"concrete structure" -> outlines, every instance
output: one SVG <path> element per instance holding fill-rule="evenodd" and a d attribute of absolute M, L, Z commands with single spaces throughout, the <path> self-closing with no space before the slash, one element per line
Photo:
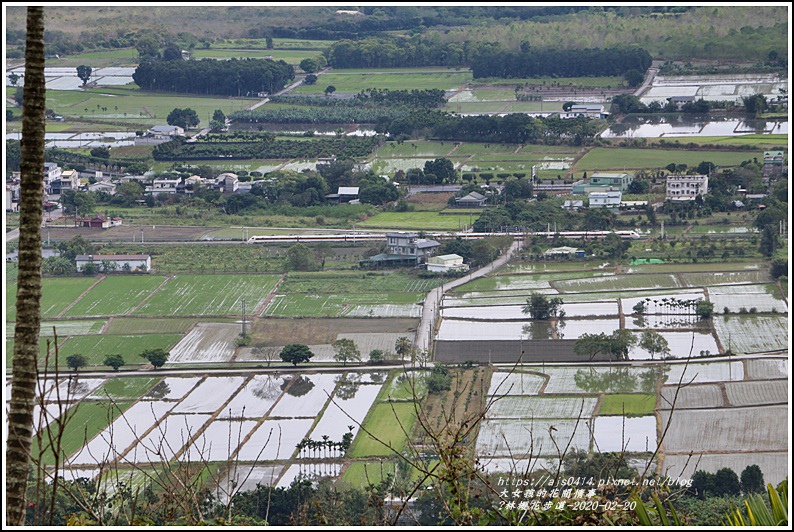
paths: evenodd
<path fill-rule="evenodd" d="M 419 238 L 417 233 L 387 233 L 387 252 L 371 256 L 367 261 L 361 261 L 362 266 L 366 264 L 377 267 L 409 265 L 418 265 L 423 263 L 434 254 L 440 243 L 434 240 Z"/>
<path fill-rule="evenodd" d="M 764 152 L 762 174 L 764 181 L 768 183 L 771 180 L 775 180 L 781 178 L 783 173 L 784 161 L 785 155 L 783 151 L 771 151 L 767 152 Z"/>
<path fill-rule="evenodd" d="M 568 112 L 560 113 L 560 119 L 573 119 L 578 117 L 591 118 L 605 118 L 610 114 L 604 110 L 604 106 L 601 104 L 574 104 Z"/>
<path fill-rule="evenodd" d="M 584 207 L 584 200 L 565 200 L 562 207 L 563 209 L 577 211 Z"/>
<path fill-rule="evenodd" d="M 103 213 L 98 213 L 93 216 L 86 216 L 82 218 L 76 218 L 74 222 L 75 227 L 105 228 L 110 227 L 111 222 Z"/>
<path fill-rule="evenodd" d="M 101 192 L 106 193 L 113 196 L 116 192 L 116 185 L 112 183 L 108 182 L 98 182 L 87 186 L 88 192 Z"/>
<path fill-rule="evenodd" d="M 446 273 L 452 271 L 468 271 L 469 267 L 463 263 L 463 257 L 456 254 L 447 254 L 428 258 L 426 262 L 427 268 L 428 271 L 433 272 Z"/>
<path fill-rule="evenodd" d="M 156 137 L 171 137 L 182 136 L 185 134 L 185 130 L 179 126 L 165 125 L 157 125 L 149 129 L 147 132 Z"/>
<path fill-rule="evenodd" d="M 569 194 L 573 191 L 574 183 L 567 183 L 562 180 L 550 180 L 548 181 L 539 181 L 533 185 L 533 195 L 536 196 L 542 192 L 548 194 Z"/>
<path fill-rule="evenodd" d="M 588 196 L 590 208 L 597 208 L 604 207 L 613 210 L 618 210 L 621 204 L 622 194 L 619 190 L 614 190 L 611 189 L 607 190 L 590 192 Z"/>
<path fill-rule="evenodd" d="M 75 258 L 76 267 L 77 271 L 82 271 L 87 264 L 96 264 L 100 271 L 104 271 L 105 264 L 113 264 L 119 272 L 126 270 L 125 266 L 129 268 L 129 271 L 145 271 L 147 272 L 151 270 L 151 257 L 148 255 L 77 255 Z"/>
<path fill-rule="evenodd" d="M 239 180 L 237 175 L 230 172 L 219 174 L 217 179 L 218 183 L 223 183 L 223 193 L 228 194 L 234 193 L 239 187 Z"/>
<path fill-rule="evenodd" d="M 634 178 L 633 174 L 623 173 L 616 173 L 594 172 L 590 177 L 589 186 L 607 186 L 612 187 L 622 192 L 626 192 L 627 188 L 632 182 Z"/>
<path fill-rule="evenodd" d="M 668 175 L 666 181 L 666 199 L 673 201 L 693 201 L 698 195 L 705 196 L 708 192 L 708 176 L 704 175 Z"/>

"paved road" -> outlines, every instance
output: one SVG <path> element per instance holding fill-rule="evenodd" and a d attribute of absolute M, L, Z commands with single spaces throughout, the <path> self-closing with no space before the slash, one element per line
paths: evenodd
<path fill-rule="evenodd" d="M 634 96 L 641 97 L 651 86 L 653 81 L 659 70 L 658 68 L 648 68 L 648 75 L 641 86 L 634 92 Z"/>
<path fill-rule="evenodd" d="M 519 248 L 520 242 L 515 240 L 508 250 L 501 256 L 491 263 L 467 275 L 444 284 L 429 292 L 423 304 L 422 316 L 420 324 L 417 330 L 415 341 L 415 346 L 419 351 L 427 349 L 430 353 L 433 331 L 433 327 L 436 321 L 439 306 L 444 293 L 456 287 L 483 276 L 489 273 L 505 264 Z"/>

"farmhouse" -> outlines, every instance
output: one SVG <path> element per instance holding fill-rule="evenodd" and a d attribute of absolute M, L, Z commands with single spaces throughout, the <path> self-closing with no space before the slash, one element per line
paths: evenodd
<path fill-rule="evenodd" d="M 107 228 L 111 226 L 111 222 L 105 215 L 101 213 L 97 213 L 92 217 L 86 216 L 82 218 L 75 218 L 74 223 L 75 227 L 103 228 Z"/>
<path fill-rule="evenodd" d="M 172 137 L 181 136 L 185 133 L 184 129 L 178 126 L 166 125 L 157 125 L 149 129 L 148 133 L 156 137 Z"/>
<path fill-rule="evenodd" d="M 583 258 L 585 257 L 585 251 L 574 247 L 562 246 L 564 247 L 551 248 L 547 250 L 543 253 L 544 257 L 548 259 L 559 258 L 568 258 L 572 257 Z"/>
<path fill-rule="evenodd" d="M 387 233 L 387 252 L 372 256 L 367 260 L 361 262 L 362 264 L 367 263 L 372 266 L 377 267 L 410 265 L 417 265 L 426 262 L 427 258 L 431 257 L 440 245 L 440 243 L 434 240 L 419 238 L 417 233 Z"/>
<path fill-rule="evenodd" d="M 666 199 L 673 201 L 692 201 L 699 195 L 704 196 L 708 191 L 708 176 L 704 175 L 668 175 L 666 181 Z"/>
<path fill-rule="evenodd" d="M 784 161 L 784 151 L 767 151 L 769 152 L 764 152 L 763 161 L 762 175 L 765 182 L 782 178 Z"/>
<path fill-rule="evenodd" d="M 334 201 L 341 203 L 347 203 L 358 199 L 360 187 L 343 187 L 339 186 L 336 194 L 329 194 L 325 196 L 325 200 Z"/>
<path fill-rule="evenodd" d="M 595 172 L 590 176 L 589 181 L 583 180 L 577 181 L 572 187 L 572 194 L 586 194 L 593 191 L 604 190 L 606 186 L 624 193 L 633 180 L 634 175 L 626 173 L 613 173 Z"/>
<path fill-rule="evenodd" d="M 591 118 L 605 118 L 610 114 L 604 111 L 604 106 L 600 104 L 574 104 L 568 112 L 559 114 L 561 119 L 573 119 L 578 117 Z"/>
<path fill-rule="evenodd" d="M 426 263 L 428 272 L 433 272 L 446 273 L 452 271 L 468 271 L 469 266 L 463 263 L 463 257 L 456 254 L 446 254 L 428 258 Z"/>
<path fill-rule="evenodd" d="M 101 272 L 108 268 L 123 271 L 129 269 L 129 271 L 145 271 L 147 272 L 151 270 L 151 257 L 148 255 L 77 255 L 75 258 L 76 267 L 77 271 L 82 271 L 87 264 L 93 264 L 97 266 Z"/>
<path fill-rule="evenodd" d="M 620 207 L 622 194 L 619 190 L 612 190 L 610 189 L 602 191 L 593 191 L 588 194 L 589 203 L 589 207 L 594 208 L 605 207 L 609 209 L 616 210 Z"/>
<path fill-rule="evenodd" d="M 455 199 L 456 207 L 483 207 L 487 199 L 486 196 L 476 192 L 471 192 L 465 196 Z"/>

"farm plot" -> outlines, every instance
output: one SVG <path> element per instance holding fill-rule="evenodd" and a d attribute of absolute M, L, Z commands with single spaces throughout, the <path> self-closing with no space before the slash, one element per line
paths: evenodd
<path fill-rule="evenodd" d="M 255 274 L 257 275 L 177 275 L 171 279 L 133 314 L 142 316 L 235 315 L 239 313 L 243 298 L 252 310 L 262 303 L 275 286 L 280 276 L 275 275 Z"/>
<path fill-rule="evenodd" d="M 258 419 L 265 416 L 278 399 L 282 392 L 281 385 L 284 380 L 274 375 L 255 375 L 252 379 L 242 386 L 229 404 L 218 414 L 218 418 L 223 419 L 231 418 Z"/>
<path fill-rule="evenodd" d="M 291 419 L 267 420 L 258 427 L 249 437 L 239 450 L 236 459 L 240 461 L 252 461 L 281 460 L 290 458 L 296 451 L 296 446 L 307 434 L 314 422 L 314 418 L 308 419 Z"/>
<path fill-rule="evenodd" d="M 491 383 L 487 395 L 489 396 L 538 395 L 543 387 L 547 380 L 544 376 L 537 374 L 514 372 L 510 373 L 506 372 L 493 372 L 491 379 Z"/>
<path fill-rule="evenodd" d="M 251 420 L 215 420 L 207 428 L 199 434 L 180 456 L 179 460 L 183 462 L 199 463 L 210 462 L 225 462 L 237 449 L 242 442 L 258 422 Z"/>
<path fill-rule="evenodd" d="M 386 142 L 382 147 L 377 150 L 376 155 L 378 158 L 401 157 L 429 157 L 433 158 L 443 156 L 449 154 L 455 147 L 455 143 L 449 142 L 423 141 L 413 140 L 408 142 Z M 455 155 L 468 155 L 471 153 L 464 153 L 458 154 L 459 148 L 455 150 Z"/>
<path fill-rule="evenodd" d="M 177 414 L 194 413 L 215 413 L 237 391 L 246 379 L 246 377 L 236 376 L 228 376 L 226 377 L 209 377 L 197 387 L 189 394 L 174 408 L 173 413 Z"/>
<path fill-rule="evenodd" d="M 621 303 L 624 314 L 628 314 L 632 312 L 633 307 L 639 303 L 644 301 L 646 308 L 646 313 L 651 314 L 670 314 L 679 315 L 684 312 L 689 312 L 682 310 L 668 310 L 665 305 L 672 298 L 681 301 L 690 301 L 705 300 L 705 295 L 703 290 L 691 289 L 686 289 L 679 292 L 665 292 L 661 293 L 655 292 L 650 292 L 646 295 L 637 297 L 631 296 L 621 297 Z"/>
<path fill-rule="evenodd" d="M 341 294 L 373 292 L 377 293 L 392 292 L 426 292 L 442 284 L 443 279 L 422 279 L 404 273 L 396 272 L 387 274 L 373 273 L 365 273 L 344 274 L 331 275 L 324 273 L 292 273 L 288 275 L 278 288 L 278 293 L 283 294 L 306 293 L 334 293 Z"/>
<path fill-rule="evenodd" d="M 648 315 L 627 315 L 625 328 L 637 331 L 648 329 L 658 330 L 669 329 L 710 329 L 709 321 L 701 320 L 696 314 L 650 314 Z"/>
<path fill-rule="evenodd" d="M 156 383 L 160 381 L 160 377 L 122 377 L 107 380 L 103 385 L 99 387 L 87 397 L 88 400 L 97 399 L 111 399 L 117 401 L 134 401 L 150 390 Z"/>
<path fill-rule="evenodd" d="M 224 476 L 219 482 L 214 494 L 222 504 L 228 503 L 230 496 L 236 493 L 255 490 L 258 485 L 266 486 L 275 484 L 277 479 L 282 473 L 284 466 L 278 465 L 248 465 L 236 463 L 228 469 Z"/>
<path fill-rule="evenodd" d="M 664 410 L 668 410 L 672 409 L 674 400 L 676 409 L 708 408 L 718 408 L 724 406 L 724 401 L 722 391 L 719 385 L 715 384 L 702 384 L 678 387 L 679 386 L 663 386 L 661 390 L 660 409 Z"/>
<path fill-rule="evenodd" d="M 142 396 L 142 400 L 152 400 L 175 401 L 180 400 L 191 391 L 203 377 L 167 377 L 154 386 Z"/>
<path fill-rule="evenodd" d="M 518 419 L 533 420 L 550 418 L 555 419 L 568 419 L 589 418 L 593 416 L 598 399 L 594 397 L 579 396 L 581 397 L 545 396 L 514 396 L 502 397 L 495 401 L 486 415 L 486 419 Z"/>
<path fill-rule="evenodd" d="M 786 349 L 789 341 L 788 330 L 788 316 L 743 316 L 723 315 L 721 316 L 713 316 L 713 321 L 716 332 L 723 346 L 735 353 L 754 353 Z"/>
<path fill-rule="evenodd" d="M 378 402 L 368 413 L 363 424 L 363 430 L 358 433 L 348 453 L 349 457 L 357 458 L 375 456 L 392 456 L 397 452 L 401 452 L 413 429 L 417 414 L 417 406 L 412 402 Z M 376 441 L 370 434 L 374 435 L 381 441 Z"/>
<path fill-rule="evenodd" d="M 275 487 L 288 488 L 293 481 L 299 477 L 314 481 L 324 478 L 336 479 L 340 475 L 342 467 L 341 463 L 297 463 L 289 466 Z"/>
<path fill-rule="evenodd" d="M 682 289 L 650 290 L 641 290 L 603 291 L 576 293 L 576 292 L 560 294 L 560 297 L 566 302 L 581 302 L 598 301 L 608 299 L 621 299 L 624 312 L 630 312 L 633 305 L 646 298 L 656 298 L 660 299 L 665 296 L 674 296 L 680 299 L 684 299 L 688 294 L 693 296 L 694 299 L 705 299 L 703 289 Z M 627 302 L 628 299 L 631 303 L 628 307 Z"/>
<path fill-rule="evenodd" d="M 195 323 L 194 319 L 147 318 L 119 318 L 117 317 L 110 320 L 105 333 L 109 335 L 124 334 L 165 333 L 186 333 Z"/>
<path fill-rule="evenodd" d="M 79 378 L 75 376 L 60 380 L 57 387 L 50 387 L 44 392 L 42 401 L 46 402 L 79 402 L 105 382 L 105 379 L 99 378 Z"/>
<path fill-rule="evenodd" d="M 707 286 L 727 284 L 750 284 L 767 282 L 771 280 L 768 271 L 764 270 L 752 270 L 750 271 L 701 272 L 693 272 L 681 273 L 680 276 L 686 286 L 694 287 L 699 286 Z"/>
<path fill-rule="evenodd" d="M 657 446 L 656 417 L 651 415 L 639 417 L 609 416 L 599 416 L 595 418 L 593 429 L 593 448 L 595 452 L 653 452 Z"/>
<path fill-rule="evenodd" d="M 450 215 L 441 215 L 437 212 L 427 211 L 415 211 L 413 212 L 381 212 L 369 218 L 362 222 L 356 223 L 357 227 L 373 229 L 394 229 L 417 230 L 458 231 L 472 223 L 475 218 L 470 214 Z M 406 165 L 411 169 L 414 165 Z"/>
<path fill-rule="evenodd" d="M 523 305 L 525 305 L 531 294 L 560 295 L 557 291 L 551 288 L 544 289 L 514 290 L 492 291 L 482 291 L 458 293 L 446 293 L 443 298 L 441 306 L 448 307 L 475 306 Z"/>
<path fill-rule="evenodd" d="M 653 414 L 656 404 L 656 394 L 605 394 L 598 410 L 598 416 L 622 416 L 624 415 L 634 417 Z"/>
<path fill-rule="evenodd" d="M 84 317 L 122 315 L 130 313 L 167 278 L 159 276 L 112 276 L 106 277 L 90 290 L 64 314 L 69 317 Z"/>
<path fill-rule="evenodd" d="M 150 349 L 162 349 L 167 350 L 179 340 L 181 336 L 177 334 L 145 334 L 143 335 L 116 335 L 82 336 L 72 337 L 62 345 L 59 351 L 58 365 L 62 368 L 66 367 L 66 358 L 75 354 L 82 354 L 87 360 L 89 365 L 102 365 L 106 356 L 118 354 L 122 356 L 127 364 L 133 364 L 143 362 L 138 356 L 141 352 Z"/>
<path fill-rule="evenodd" d="M 714 473 L 723 468 L 728 467 L 739 473 L 747 467 L 754 464 L 760 467 L 764 476 L 764 481 L 776 485 L 785 479 L 789 470 L 789 452 L 761 452 L 750 452 L 707 454 L 696 454 L 692 456 L 688 454 L 665 454 L 662 470 L 664 475 L 674 478 L 691 478 L 696 471 L 701 470 Z"/>
<path fill-rule="evenodd" d="M 372 317 L 395 318 L 417 318 L 421 316 L 421 308 L 415 304 L 396 304 L 374 305 L 357 305 L 344 308 L 339 314 L 339 316 L 350 317 Z"/>
<path fill-rule="evenodd" d="M 734 152 L 726 151 L 694 151 L 688 152 L 679 150 L 594 148 L 586 153 L 577 163 L 574 168 L 574 173 L 580 173 L 584 171 L 600 171 L 657 168 L 662 168 L 672 160 L 678 161 L 691 167 L 696 167 L 701 161 L 712 161 L 715 165 L 728 167 L 737 166 L 746 158 L 746 153 L 739 151 Z"/>
<path fill-rule="evenodd" d="M 307 294 L 298 294 L 276 295 L 264 309 L 262 316 L 285 317 L 335 317 L 341 315 L 354 316 L 358 314 L 365 316 L 380 317 L 414 317 L 419 316 L 410 307 L 424 299 L 424 293 L 402 293 L 395 293 Z M 357 311 L 355 307 L 363 307 Z"/>
<path fill-rule="evenodd" d="M 559 459 L 551 458 L 532 457 L 531 459 L 505 458 L 492 458 L 484 459 L 480 458 L 480 463 L 486 473 L 496 473 L 504 475 L 519 476 L 524 476 L 534 471 L 539 471 L 554 474 L 561 470 L 562 465 Z"/>
<path fill-rule="evenodd" d="M 54 330 L 60 339 L 68 336 L 95 335 L 100 333 L 105 325 L 106 321 L 102 320 L 80 320 L 78 321 L 62 321 L 42 322 L 40 329 L 40 337 L 51 336 Z M 6 323 L 6 337 L 14 337 L 14 324 Z"/>
<path fill-rule="evenodd" d="M 341 441 L 343 436 L 347 432 L 352 432 L 355 436 L 358 432 L 360 424 L 364 421 L 366 415 L 374 403 L 381 389 L 382 385 L 364 385 L 348 387 L 340 385 L 309 437 L 317 442 L 327 436 L 333 441 Z"/>
<path fill-rule="evenodd" d="M 723 312 L 726 307 L 733 313 L 754 308 L 759 312 L 772 312 L 787 313 L 787 307 L 786 302 L 769 293 L 768 286 L 776 287 L 776 285 L 728 285 L 709 287 L 710 300 L 714 305 L 715 312 Z"/>
<path fill-rule="evenodd" d="M 327 374 L 303 374 L 291 376 L 284 385 L 285 392 L 268 416 L 272 418 L 315 418 L 327 403 L 337 384 L 336 380 L 339 375 Z"/>
<path fill-rule="evenodd" d="M 153 463 L 157 464 L 169 461 L 194 438 L 200 434 L 203 427 L 212 416 L 201 414 L 178 414 L 170 413 L 147 434 L 139 439 L 139 443 L 124 455 L 124 460 L 134 464 L 145 463 Z"/>
<path fill-rule="evenodd" d="M 786 380 L 777 380 L 775 381 L 747 381 L 726 383 L 725 386 L 728 400 L 732 406 L 745 406 L 769 404 L 788 404 L 788 384 Z"/>
<path fill-rule="evenodd" d="M 231 360 L 234 355 L 236 347 L 234 343 L 235 338 L 239 337 L 240 325 L 232 323 L 197 323 L 194 328 L 173 347 L 170 352 L 169 364 L 216 362 L 226 362 Z"/>
<path fill-rule="evenodd" d="M 620 322 L 618 318 L 612 319 L 567 319 L 558 321 L 558 337 L 568 339 L 576 339 L 585 334 L 598 334 L 602 333 L 609 334 L 620 328 Z"/>
<path fill-rule="evenodd" d="M 747 370 L 747 375 L 749 379 L 768 379 L 787 378 L 789 374 L 788 367 L 788 360 L 784 358 L 759 358 L 746 360 Z"/>
<path fill-rule="evenodd" d="M 598 276 L 604 275 L 604 272 L 589 271 L 591 272 L 561 272 L 550 274 L 532 274 L 498 275 L 476 279 L 457 288 L 453 289 L 453 292 L 498 291 L 507 290 L 536 290 L 553 288 L 548 284 L 552 281 L 560 281 L 568 279 L 583 279 L 584 283 L 588 279 Z"/>
<path fill-rule="evenodd" d="M 41 318 L 45 319 L 56 317 L 83 293 L 97 281 L 93 278 L 68 278 L 50 279 L 44 278 L 42 284 Z M 8 282 L 6 286 L 6 321 L 16 321 L 16 304 L 17 282 Z"/>
<path fill-rule="evenodd" d="M 83 447 L 73 456 L 66 460 L 66 465 L 102 464 L 114 461 L 120 456 L 160 419 L 168 412 L 173 405 L 165 403 L 139 402 L 129 408 Z"/>
<path fill-rule="evenodd" d="M 543 372 L 550 378 L 543 393 L 547 394 L 598 393 L 604 392 L 613 393 L 655 393 L 657 380 L 665 375 L 665 368 L 660 367 L 648 368 L 642 368 L 626 366 L 606 367 L 597 367 L 591 366 L 586 368 L 568 367 L 544 367 Z"/>
<path fill-rule="evenodd" d="M 458 86 L 471 81 L 471 72 L 450 70 L 435 72 L 406 69 L 400 72 L 370 72 L 335 70 L 331 73 L 322 75 L 323 85 L 327 83 L 335 86 L 337 93 L 355 93 L 374 87 L 381 89 L 398 90 L 408 87 L 416 89 L 434 89 L 451 90 Z M 291 94 L 321 94 L 324 88 L 319 85 L 307 85 L 303 84 L 293 90 Z"/>
<path fill-rule="evenodd" d="M 396 471 L 395 465 L 392 461 L 378 460 L 376 461 L 357 461 L 349 464 L 341 478 L 337 481 L 337 485 L 348 486 L 357 488 L 367 485 L 377 485 L 389 475 L 394 475 Z"/>
<path fill-rule="evenodd" d="M 669 370 L 666 372 L 664 385 L 672 385 L 692 383 L 702 383 L 723 382 L 740 381 L 744 379 L 744 367 L 741 361 L 733 361 L 731 362 L 689 363 L 690 364 L 677 363 L 668 365 Z"/>
<path fill-rule="evenodd" d="M 670 353 L 669 358 L 686 358 L 691 355 L 693 357 L 719 354 L 720 350 L 713 335 L 709 332 L 694 331 L 688 332 L 677 332 L 663 331 L 658 333 L 668 342 Z M 638 345 L 629 350 L 629 360 L 646 360 L 651 359 L 651 354 Z"/>
<path fill-rule="evenodd" d="M 665 452 L 680 452 L 759 451 L 785 451 L 788 434 L 788 405 L 747 408 L 730 408 L 674 411 L 671 421 L 670 411 L 661 411 L 663 427 L 671 423 L 664 442 Z"/>
<path fill-rule="evenodd" d="M 632 274 L 624 275 L 605 276 L 581 279 L 562 280 L 555 283 L 555 287 L 562 292 L 607 291 L 634 289 L 634 290 L 643 289 L 676 288 L 680 287 L 680 283 L 674 275 L 654 274 Z"/>
<path fill-rule="evenodd" d="M 343 333 L 338 335 L 336 339 L 349 339 L 355 342 L 362 356 L 362 360 L 367 360 L 370 352 L 374 350 L 382 350 L 387 356 L 394 353 L 397 340 L 406 335 L 399 333 L 380 333 L 374 332 L 369 334 L 361 333 Z"/>
<path fill-rule="evenodd" d="M 522 419 L 486 419 L 481 424 L 476 446 L 476 453 L 482 458 L 519 456 L 530 454 L 534 456 L 558 456 L 557 444 L 562 450 L 570 441 L 571 449 L 590 450 L 590 431 L 585 420 L 561 419 L 546 419 L 530 421 Z M 553 426 L 556 430 L 552 431 Z"/>

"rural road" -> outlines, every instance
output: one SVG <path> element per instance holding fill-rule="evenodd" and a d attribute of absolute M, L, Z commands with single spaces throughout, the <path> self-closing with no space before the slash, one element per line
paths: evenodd
<path fill-rule="evenodd" d="M 418 351 L 426 350 L 430 351 L 431 342 L 433 331 L 433 326 L 436 320 L 440 302 L 445 292 L 451 289 L 471 281 L 471 280 L 481 277 L 505 264 L 519 248 L 520 242 L 516 240 L 504 254 L 491 263 L 467 275 L 444 284 L 436 288 L 429 292 L 423 304 L 422 315 L 421 321 L 416 333 L 416 338 L 414 344 Z"/>
<path fill-rule="evenodd" d="M 649 89 L 652 84 L 655 77 L 659 70 L 658 68 L 648 68 L 648 75 L 641 86 L 634 92 L 634 96 L 641 97 Z"/>
<path fill-rule="evenodd" d="M 302 78 L 287 87 L 271 96 L 280 96 L 287 93 L 292 90 L 303 84 L 303 78 Z M 270 98 L 265 98 L 260 101 L 245 110 L 254 110 L 270 101 Z M 331 67 L 326 67 L 315 74 L 318 76 L 329 71 Z"/>

